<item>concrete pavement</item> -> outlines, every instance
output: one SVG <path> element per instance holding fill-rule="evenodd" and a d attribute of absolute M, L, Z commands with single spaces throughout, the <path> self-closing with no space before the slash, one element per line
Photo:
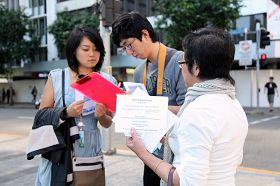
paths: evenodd
<path fill-rule="evenodd" d="M 105 156 L 106 178 L 106 185 L 111 186 L 142 186 L 142 180 L 143 164 L 132 152 L 128 151 L 118 151 L 118 149 L 116 154 L 108 156 Z M 22 154 L 16 158 L 16 161 L 13 160 L 14 163 L 17 162 L 19 163 L 17 167 L 17 173 L 13 172 L 16 170 L 9 170 L 9 174 L 7 176 L 7 172 L 3 172 L 2 176 L 0 178 L 0 182 L 2 186 L 11 186 L 18 185 L 29 186 L 34 185 L 35 175 L 36 174 L 38 158 L 34 160 L 28 161 L 26 159 L 25 154 Z M 239 168 L 236 178 L 236 186 L 280 186 L 280 176 L 271 174 L 261 173 L 250 171 L 240 170 Z M 15 165 L 10 161 L 6 162 L 10 164 L 6 166 Z M 6 176 L 11 178 L 12 175 L 15 178 L 9 179 L 5 178 Z"/>
<path fill-rule="evenodd" d="M 1 172 L 0 179 L 0 185 L 4 186 L 25 185 L 34 185 L 35 176 L 38 162 L 38 157 L 30 161 L 26 160 L 25 149 L 27 141 L 27 136 L 16 136 L 10 135 L 8 136 L 1 136 L 0 138 L 1 152 L 7 152 L 7 154 L 1 154 L 1 160 L 6 159 L 6 161 L 0 161 L 0 168 Z M 139 186 L 143 185 L 142 183 L 143 163 L 137 158 L 133 152 L 126 150 L 117 149 L 116 154 L 105 156 L 106 178 L 106 185 L 111 186 Z M 236 186 L 280 186 L 280 173 L 271 171 L 244 167 L 241 166 L 238 170 L 236 177 Z M 266 113 L 278 115 L 279 109 L 275 109 L 274 113 L 269 113 L 267 108 L 256 109 L 252 108 L 245 108 L 247 114 Z M 12 106 L 6 105 L 0 105 L 0 108 L 28 108 L 32 109 L 34 108 L 32 104 L 16 104 Z M 3 144 L 7 141 L 12 144 L 5 143 L 3 150 Z"/>

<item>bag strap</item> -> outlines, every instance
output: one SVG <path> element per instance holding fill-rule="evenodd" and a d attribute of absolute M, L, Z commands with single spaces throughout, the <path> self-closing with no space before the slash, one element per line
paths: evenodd
<path fill-rule="evenodd" d="M 167 47 L 161 43 L 160 43 L 158 56 L 157 61 L 158 59 L 158 67 L 157 84 L 157 89 L 156 93 L 158 96 L 162 95 L 163 89 L 163 82 L 164 70 L 166 58 Z M 143 83 L 145 86 L 146 88 L 147 80 L 147 66 L 148 62 L 147 61 L 145 67 L 144 65 L 143 79 Z"/>
<path fill-rule="evenodd" d="M 172 166 L 169 172 L 168 177 L 167 186 L 173 186 L 173 175 L 176 168 L 173 166 Z"/>
<path fill-rule="evenodd" d="M 158 96 L 162 96 L 163 94 L 163 83 L 164 73 L 165 69 L 166 61 L 170 61 L 173 56 L 177 55 L 177 52 L 180 52 L 175 49 L 173 49 L 171 48 L 167 56 L 167 48 L 164 44 L 160 43 L 160 47 L 158 57 L 158 73 L 156 85 L 157 85 L 156 95 Z M 146 63 L 144 67 L 143 74 L 143 83 L 146 88 L 147 82 L 147 71 L 149 62 L 147 60 Z"/>
<path fill-rule="evenodd" d="M 65 100 L 65 72 L 63 68 L 62 71 L 62 95 L 63 107 L 66 107 Z"/>

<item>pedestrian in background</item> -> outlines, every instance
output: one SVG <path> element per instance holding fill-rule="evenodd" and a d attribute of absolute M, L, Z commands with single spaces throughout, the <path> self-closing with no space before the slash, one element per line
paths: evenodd
<path fill-rule="evenodd" d="M 277 97 L 279 96 L 278 92 L 277 85 L 274 81 L 273 83 L 274 77 L 270 76 L 272 77 L 269 77 L 269 82 L 266 83 L 264 87 L 264 94 L 267 94 L 267 97 L 269 105 L 269 112 L 273 112 L 273 106 L 274 102 L 275 92 L 277 93 Z"/>
<path fill-rule="evenodd" d="M 14 103 L 14 97 L 16 94 L 14 89 L 12 86 L 8 88 L 7 93 L 8 94 L 9 92 L 8 103 L 11 105 L 15 104 Z"/>
<path fill-rule="evenodd" d="M 2 94 L 1 92 L 2 96 L 2 102 L 4 105 L 6 96 L 6 91 L 4 87 L 2 89 Z"/>
<path fill-rule="evenodd" d="M 169 98 L 169 110 L 176 114 L 183 103 L 186 90 L 180 68 L 177 64 L 177 61 L 183 59 L 183 52 L 172 48 L 167 47 L 159 41 L 157 36 L 152 26 L 146 17 L 136 12 L 131 12 L 129 13 L 125 13 L 116 18 L 112 24 L 112 37 L 114 42 L 117 46 L 122 47 L 124 52 L 137 58 L 143 59 L 147 59 L 145 63 L 138 66 L 134 73 L 134 81 L 138 83 L 142 83 L 146 86 L 149 96 L 165 96 Z M 143 180 L 144 186 L 160 186 L 160 179 L 146 164 L 144 167 L 144 173 Z M 164 146 L 162 145 L 158 148 L 152 153 L 162 159 Z"/>
<path fill-rule="evenodd" d="M 15 104 L 14 103 L 15 90 L 14 89 L 11 85 L 7 90 L 6 93 L 7 103 L 11 105 Z"/>
<path fill-rule="evenodd" d="M 68 67 L 64 69 L 65 75 L 65 97 L 66 107 L 62 113 L 61 118 L 63 120 L 69 118 L 75 118 L 76 124 L 78 125 L 80 133 L 80 139 L 75 141 L 74 148 L 74 154 L 75 158 L 88 159 L 93 159 L 102 156 L 102 144 L 100 131 L 97 125 L 98 121 L 105 128 L 110 127 L 112 123 L 112 113 L 108 111 L 105 105 L 96 103 L 72 88 L 70 85 L 85 75 L 94 72 L 99 73 L 106 78 L 116 84 L 116 80 L 110 75 L 100 71 L 104 60 L 105 50 L 102 39 L 98 32 L 91 28 L 83 27 L 73 29 L 67 41 L 66 48 L 66 52 Z M 62 108 L 62 72 L 61 68 L 51 71 L 43 92 L 40 109 L 47 108 Z M 52 163 L 46 159 L 41 158 L 36 180 L 36 186 L 43 185 L 50 185 L 51 179 L 51 171 Z M 83 183 L 80 185 L 105 185 L 105 174 L 100 174 L 99 176 L 93 175 L 93 171 L 86 177 L 79 181 Z M 91 166 L 102 164 L 102 169 L 104 172 L 103 162 L 80 162 L 80 169 L 83 163 L 84 164 L 92 163 Z M 74 174 L 74 181 L 75 185 L 79 185 L 78 180 L 75 173 Z M 95 181 L 95 183 L 87 183 L 91 180 Z"/>
<path fill-rule="evenodd" d="M 235 49 L 230 34 L 220 29 L 214 28 L 203 28 L 190 33 L 183 39 L 184 56 L 184 60 L 178 62 L 181 67 L 185 83 L 188 88 L 184 103 L 178 112 L 179 120 L 173 127 L 168 139 L 169 144 L 174 155 L 173 162 L 167 162 L 158 158 L 147 151 L 141 139 L 134 128 L 131 131 L 132 138 L 127 138 L 127 146 L 148 166 L 160 177 L 171 185 L 197 185 L 201 186 L 212 185 L 235 185 L 235 176 L 238 166 L 241 163 L 243 155 L 243 148 L 248 129 L 248 123 L 246 115 L 242 107 L 239 102 L 235 97 L 235 92 L 234 81 L 230 75 L 230 70 L 234 60 L 234 55 Z"/>
<path fill-rule="evenodd" d="M 10 96 L 11 98 L 10 89 L 9 87 L 6 92 L 7 103 L 9 104 L 10 102 Z"/>
<path fill-rule="evenodd" d="M 36 87 L 35 84 L 31 92 L 32 98 L 33 96 L 32 102 L 35 103 L 36 102 L 37 92 L 38 92 Z"/>

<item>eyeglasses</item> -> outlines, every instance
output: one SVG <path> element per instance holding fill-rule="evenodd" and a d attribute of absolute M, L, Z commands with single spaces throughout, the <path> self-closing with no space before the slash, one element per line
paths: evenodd
<path fill-rule="evenodd" d="M 184 63 L 185 64 L 188 62 L 185 60 L 181 60 L 177 61 L 177 62 L 180 68 L 182 68 Z"/>
<path fill-rule="evenodd" d="M 133 45 L 133 43 L 136 39 L 135 37 L 134 40 L 128 44 L 123 46 L 122 49 L 125 53 L 126 50 L 133 50 L 132 43 Z"/>

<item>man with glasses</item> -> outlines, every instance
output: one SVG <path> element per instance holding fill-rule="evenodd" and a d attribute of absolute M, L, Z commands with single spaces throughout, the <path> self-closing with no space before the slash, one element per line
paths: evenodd
<path fill-rule="evenodd" d="M 134 75 L 134 82 L 143 83 L 146 87 L 150 96 L 167 96 L 169 99 L 169 110 L 176 114 L 184 101 L 186 90 L 180 68 L 176 62 L 183 59 L 183 52 L 167 47 L 159 41 L 153 28 L 147 18 L 136 12 L 131 12 L 129 13 L 124 13 L 115 19 L 112 25 L 112 37 L 115 44 L 120 47 L 129 55 L 142 59 L 146 59 L 146 63 L 139 65 L 136 69 Z M 160 186 L 160 179 L 150 168 L 145 165 L 144 172 L 144 186 Z M 163 158 L 163 146 L 160 148 L 155 150 L 154 153 L 157 157 Z"/>

